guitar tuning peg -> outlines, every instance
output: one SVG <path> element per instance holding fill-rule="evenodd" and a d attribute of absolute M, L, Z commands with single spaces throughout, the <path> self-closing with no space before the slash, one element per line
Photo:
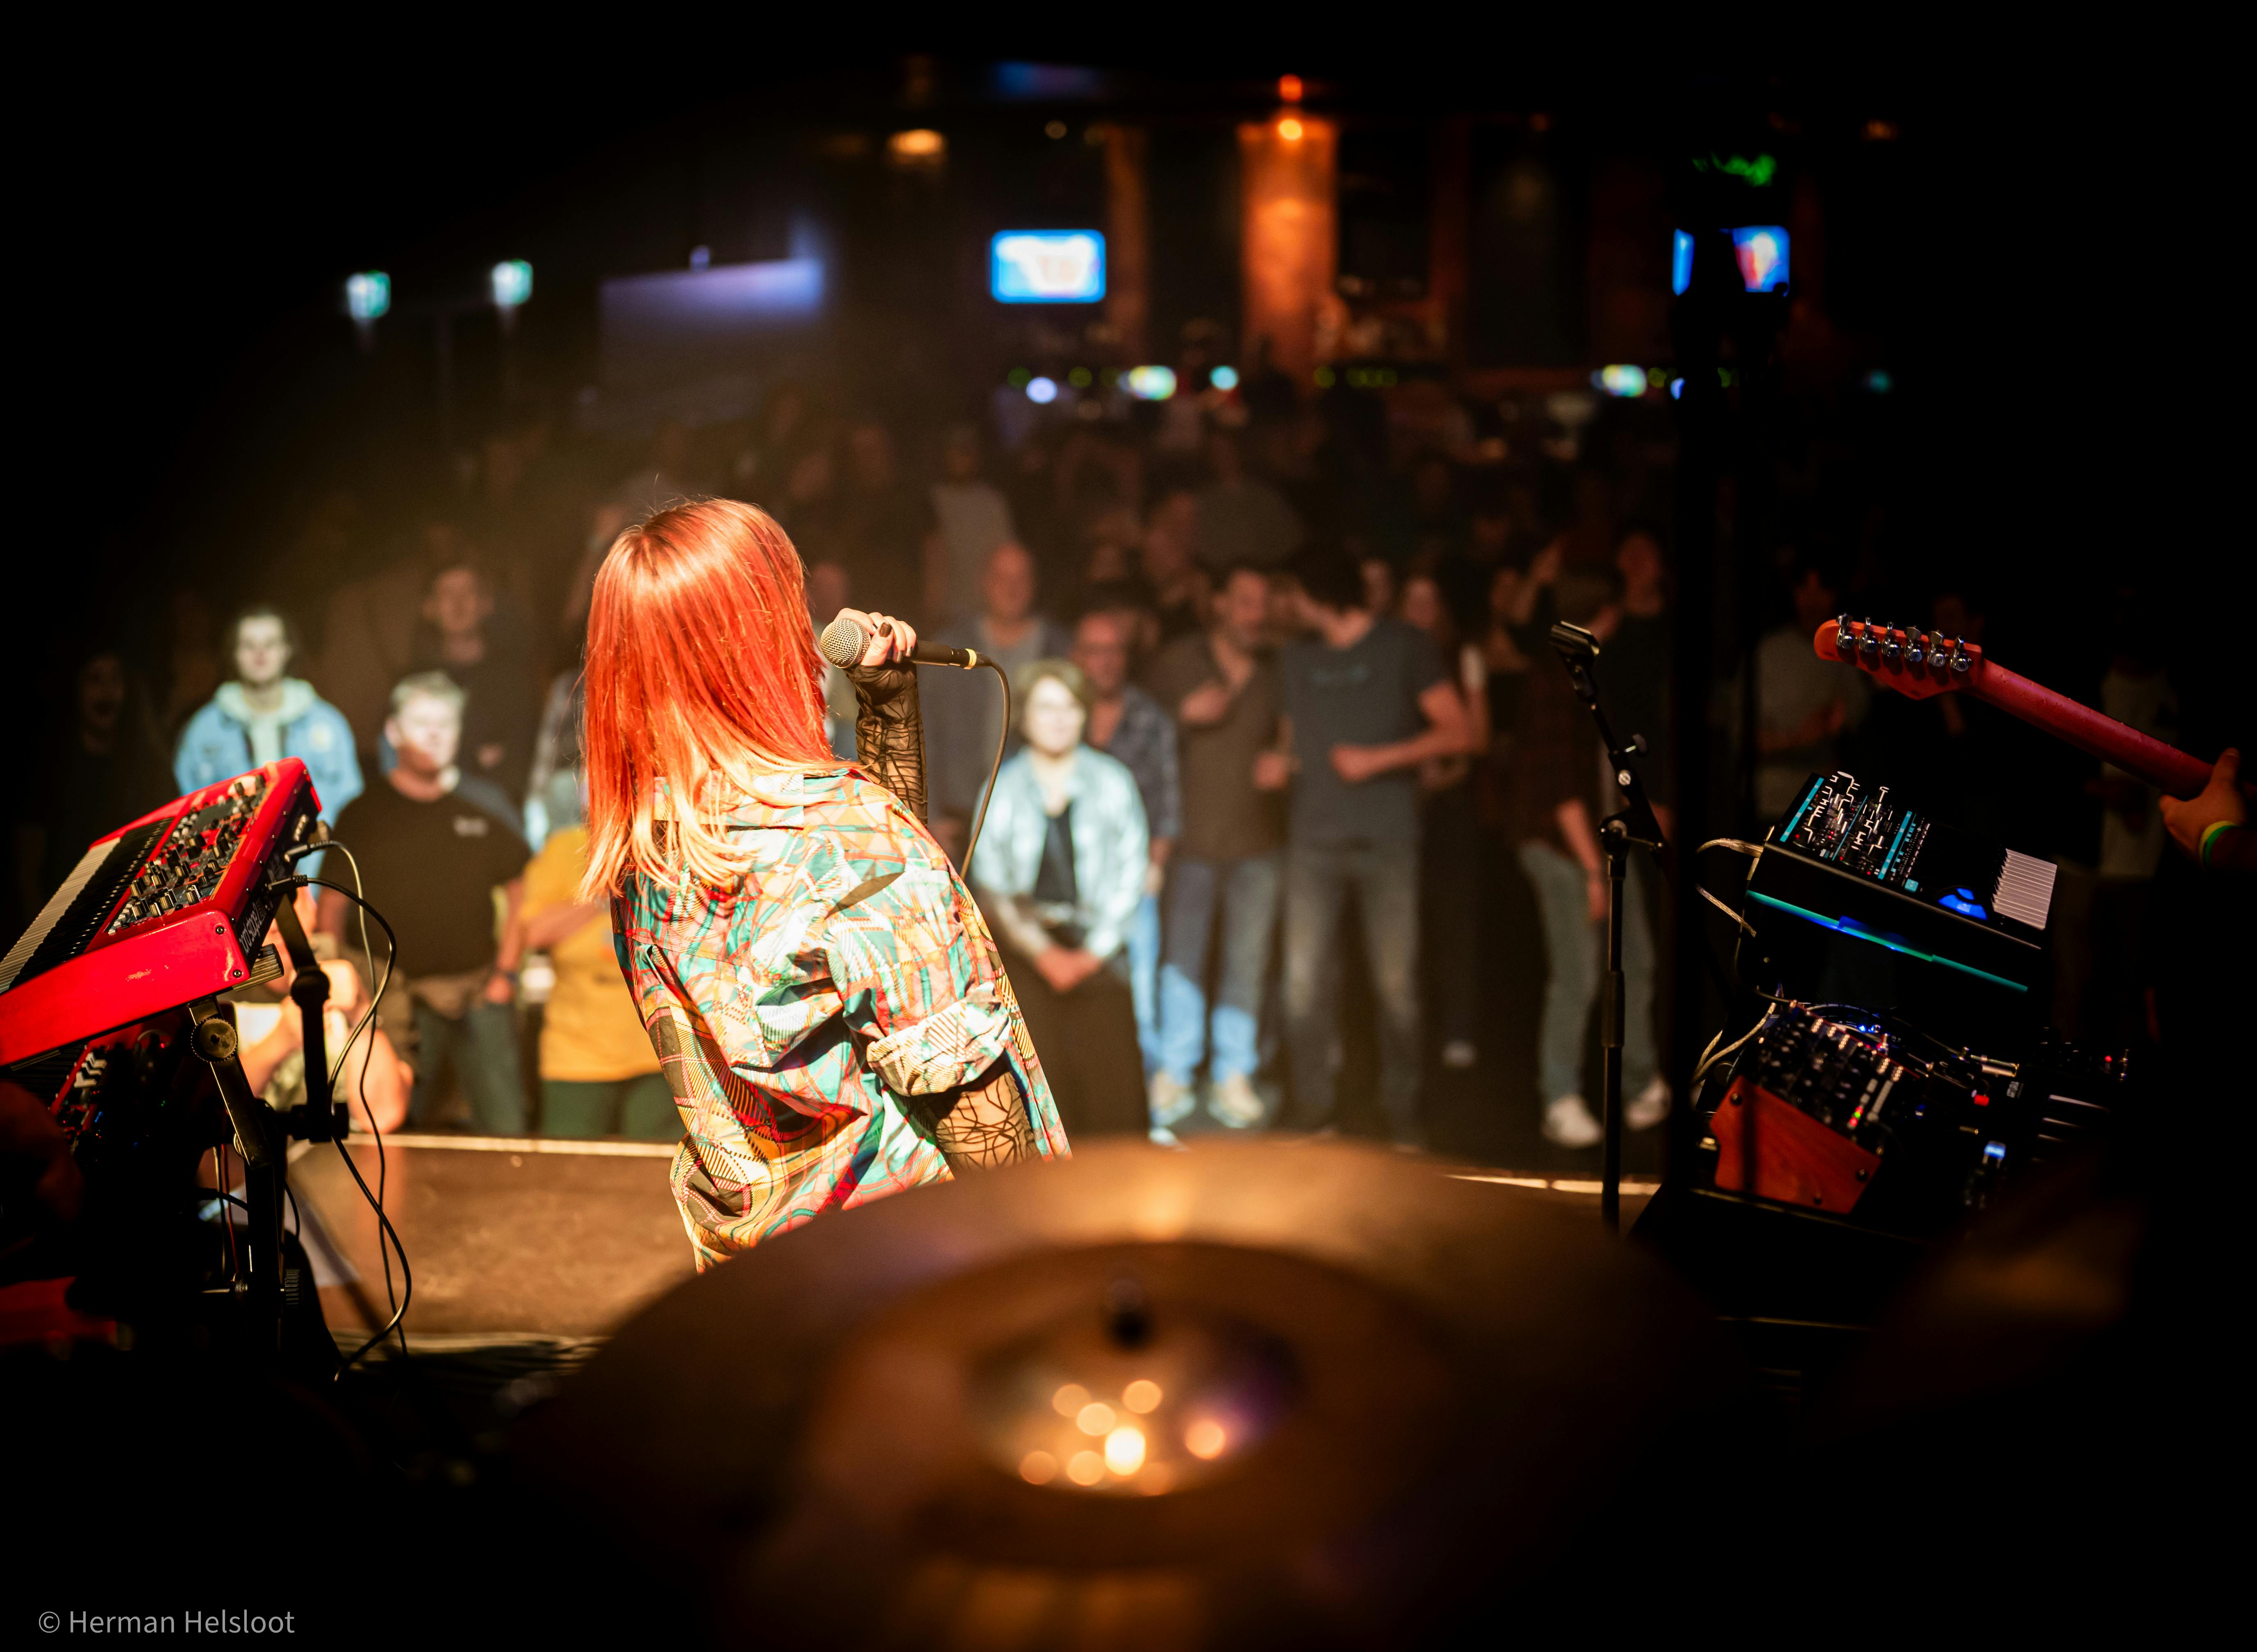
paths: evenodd
<path fill-rule="evenodd" d="M 1963 639 L 1953 639 L 1949 668 L 1955 674 L 1965 674 L 1970 669 L 1970 660 L 1964 649 Z"/>
<path fill-rule="evenodd" d="M 1869 617 L 1864 622 L 1863 633 L 1859 640 L 1859 651 L 1869 658 L 1878 652 L 1878 627 Z"/>
<path fill-rule="evenodd" d="M 1902 661 L 1904 633 L 1890 626 L 1884 632 L 1881 652 L 1885 663 L 1893 667 L 1899 665 Z"/>
<path fill-rule="evenodd" d="M 1928 634 L 1915 627 L 1907 633 L 1905 657 L 1909 666 L 1919 667 L 1927 656 L 1926 645 Z"/>
<path fill-rule="evenodd" d="M 1852 653 L 1856 645 L 1851 620 L 1846 612 L 1837 615 L 1836 649 L 1837 657 L 1847 659 Z"/>

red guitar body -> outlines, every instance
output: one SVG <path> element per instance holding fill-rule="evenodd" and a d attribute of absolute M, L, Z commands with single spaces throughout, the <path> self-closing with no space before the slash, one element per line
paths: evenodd
<path fill-rule="evenodd" d="M 1818 627 L 1813 642 L 1818 656 L 1854 665 L 1886 685 L 1916 700 L 1950 691 L 1965 692 L 2027 721 L 2179 798 L 2191 798 L 2205 789 L 2211 766 L 1987 660 L 1979 646 L 1915 628 L 1908 629 L 1844 618 Z"/>

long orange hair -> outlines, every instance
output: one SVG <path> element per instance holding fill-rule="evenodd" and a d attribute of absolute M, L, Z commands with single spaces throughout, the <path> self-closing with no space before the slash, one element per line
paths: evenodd
<path fill-rule="evenodd" d="M 673 507 L 621 533 L 601 564 L 593 590 L 587 638 L 584 750 L 591 844 L 583 898 L 601 899 L 619 890 L 630 871 L 671 883 L 686 874 L 712 887 L 741 876 L 749 855 L 732 847 L 721 825 L 731 803 L 755 774 L 833 765 L 824 724 L 823 669 L 806 604 L 802 560 L 783 529 L 761 509 L 733 500 L 717 500 Z M 669 819 L 668 831 L 654 830 L 654 816 Z"/>

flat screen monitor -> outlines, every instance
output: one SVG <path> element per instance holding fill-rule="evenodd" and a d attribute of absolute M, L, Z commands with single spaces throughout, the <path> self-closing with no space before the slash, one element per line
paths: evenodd
<path fill-rule="evenodd" d="M 998 233 L 991 242 L 991 293 L 995 301 L 1009 303 L 1089 303 L 1103 299 L 1106 289 L 1104 236 L 1094 230 L 1047 231 L 1017 230 Z"/>

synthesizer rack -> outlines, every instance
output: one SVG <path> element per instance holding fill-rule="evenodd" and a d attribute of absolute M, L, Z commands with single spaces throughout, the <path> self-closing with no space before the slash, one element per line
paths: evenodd
<path fill-rule="evenodd" d="M 0 964 L 0 1068 L 251 982 L 255 971 L 275 974 L 279 960 L 260 960 L 265 936 L 283 896 L 278 885 L 297 852 L 315 842 L 320 805 L 302 762 L 287 758 L 184 797 L 94 843 Z"/>
<path fill-rule="evenodd" d="M 1933 1246 L 1965 1226 L 2017 1178 L 2108 1133 L 2136 1081 L 2128 1051 L 2084 1052 L 2048 1030 L 2055 866 L 1938 819 L 1894 789 L 1840 772 L 1810 777 L 1761 844 L 1715 843 L 1751 856 L 1737 901 L 1718 902 L 1738 920 L 1733 961 L 1762 1011 L 1754 1026 L 1696 1076 L 1688 1101 L 1696 1128 L 1638 1227 L 1728 1315 L 1751 1324 L 1867 1324 Z"/>
<path fill-rule="evenodd" d="M 334 1139 L 345 1126 L 328 1096 L 321 1043 L 308 1043 L 308 1104 L 279 1116 L 247 1086 L 235 1031 L 220 996 L 279 975 L 282 961 L 265 938 L 278 922 L 302 979 L 293 997 L 327 992 L 291 905 L 294 861 L 320 840 L 319 802 L 302 762 L 287 758 L 185 796 L 94 843 L 0 964 L 0 1074 L 45 1101 L 112 1219 L 82 1223 L 77 1294 L 145 1328 L 180 1320 L 182 1301 L 215 1296 L 189 1284 L 209 1224 L 181 1222 L 180 1206 L 206 1152 L 230 1146 L 243 1166 L 242 1214 L 224 1224 L 240 1234 L 249 1266 L 233 1270 L 234 1286 L 200 1310 L 220 1315 L 230 1340 L 270 1361 L 281 1351 L 287 1316 L 315 1300 L 292 1272 L 283 1227 L 288 1139 Z"/>
<path fill-rule="evenodd" d="M 1743 910 L 1771 978 L 1794 996 L 1895 1012 L 1937 1036 L 1979 1042 L 2020 1037 L 2041 1020 L 2051 978 L 2045 941 L 2055 867 L 1934 819 L 1886 785 L 1870 788 L 1848 773 L 1811 777 L 1750 870 Z"/>

